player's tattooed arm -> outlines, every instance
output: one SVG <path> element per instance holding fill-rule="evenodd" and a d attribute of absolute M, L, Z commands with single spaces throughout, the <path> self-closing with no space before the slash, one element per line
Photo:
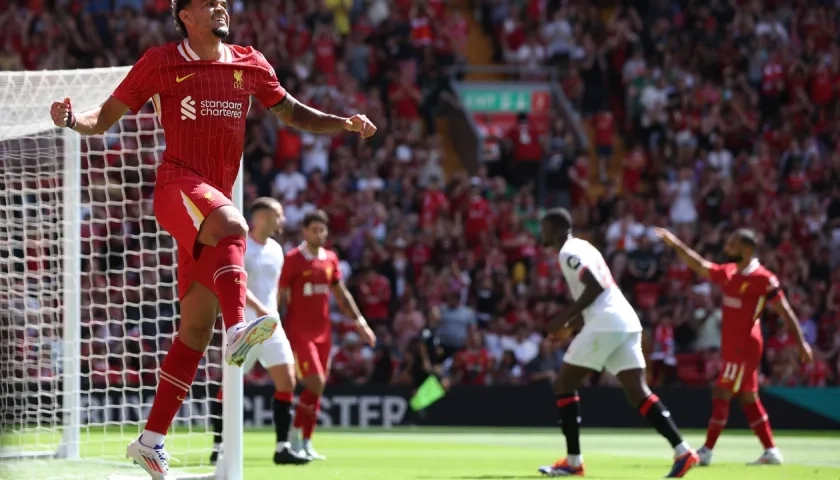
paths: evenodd
<path fill-rule="evenodd" d="M 279 118 L 286 124 L 295 128 L 316 133 L 329 133 L 341 131 L 345 129 L 347 118 L 325 113 L 304 104 L 295 99 L 291 94 L 287 93 L 283 100 L 279 103 L 271 108 L 275 115 Z"/>
<path fill-rule="evenodd" d="M 83 135 L 99 135 L 108 131 L 129 109 L 123 102 L 112 96 L 107 99 L 102 105 L 79 113 L 74 112 L 70 98 L 66 98 L 61 102 L 54 102 L 51 106 L 51 118 L 56 126 L 70 128 Z"/>
<path fill-rule="evenodd" d="M 347 118 L 325 113 L 301 103 L 287 92 L 283 100 L 270 109 L 284 122 L 292 127 L 316 133 L 331 133 L 344 130 L 357 133 L 363 138 L 367 138 L 375 134 L 377 130 L 376 126 L 363 114 L 357 114 Z"/>
<path fill-rule="evenodd" d="M 710 277 L 710 272 L 714 265 L 699 254 L 686 245 L 670 231 L 666 229 L 657 227 L 655 230 L 656 235 L 669 247 L 673 249 L 680 258 L 693 272 L 706 278 Z"/>
<path fill-rule="evenodd" d="M 768 306 L 772 311 L 780 316 L 783 320 L 787 330 L 795 336 L 798 342 L 799 346 L 801 360 L 809 363 L 813 360 L 811 348 L 805 339 L 799 322 L 796 315 L 786 298 L 780 291 L 776 290 L 775 296 L 779 298 L 773 298 L 768 294 Z"/>

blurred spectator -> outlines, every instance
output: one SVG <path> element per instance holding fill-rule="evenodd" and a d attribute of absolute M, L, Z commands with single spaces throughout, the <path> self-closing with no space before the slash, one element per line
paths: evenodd
<path fill-rule="evenodd" d="M 363 314 L 372 325 L 387 324 L 390 317 L 389 306 L 392 293 L 390 283 L 386 277 L 378 273 L 374 269 L 369 269 L 361 274 L 361 278 L 359 281 L 359 295 L 358 300 Z"/>
<path fill-rule="evenodd" d="M 544 382 L 550 385 L 553 385 L 559 366 L 554 355 L 554 348 L 550 339 L 544 339 L 540 344 L 538 355 L 526 365 L 525 369 L 528 374 L 529 381 L 533 383 L 540 382 Z"/>
<path fill-rule="evenodd" d="M 473 309 L 467 306 L 461 304 L 461 295 L 458 293 L 447 293 L 445 304 L 438 307 L 436 312 L 430 314 L 440 318 L 436 331 L 440 339 L 440 345 L 444 347 L 447 356 L 451 355 L 465 346 L 471 329 L 477 326 L 477 320 L 476 315 Z"/>
<path fill-rule="evenodd" d="M 350 332 L 345 334 L 337 351 L 332 357 L 331 366 L 330 382 L 338 384 L 361 384 L 366 383 L 373 370 L 373 364 L 374 356 L 369 347 L 362 345 L 360 337 L 354 332 Z"/>
<path fill-rule="evenodd" d="M 480 332 L 474 330 L 468 336 L 465 348 L 456 354 L 451 368 L 452 384 L 477 385 L 489 385 L 494 361 L 483 345 L 483 338 Z"/>

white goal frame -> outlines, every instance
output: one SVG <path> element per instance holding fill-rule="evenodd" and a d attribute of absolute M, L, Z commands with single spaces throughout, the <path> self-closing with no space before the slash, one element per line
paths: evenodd
<path fill-rule="evenodd" d="M 81 381 L 82 375 L 81 347 L 82 313 L 82 222 L 80 212 L 82 208 L 82 142 L 79 134 L 69 129 L 61 129 L 54 138 L 63 140 L 62 224 L 60 228 L 62 236 L 63 323 L 61 384 L 62 418 L 60 426 L 64 431 L 56 451 L 28 451 L 12 450 L 0 444 L 0 464 L 8 460 L 57 459 L 76 461 L 96 461 L 96 457 L 81 457 L 82 431 L 81 417 L 82 401 Z M 55 129 L 49 117 L 49 104 L 64 97 L 78 97 L 85 85 L 68 85 L 60 98 L 34 98 L 27 96 L 25 100 L 9 98 L 16 90 L 32 84 L 43 84 L 56 76 L 87 76 L 97 72 L 126 75 L 130 66 L 100 69 L 33 72 L 0 72 L 0 112 L 6 119 L 0 118 L 0 141 L 30 136 Z M 229 366 L 222 361 L 224 398 L 223 407 L 223 438 L 224 450 L 217 463 L 215 473 L 183 475 L 176 474 L 172 479 L 187 480 L 211 479 L 224 480 L 243 480 L 243 373 L 241 368 Z M 241 211 L 243 206 L 242 165 L 234 187 L 234 203 Z M 148 479 L 136 466 L 137 473 L 130 476 L 112 475 L 108 479 Z M 78 104 L 74 101 L 74 107 L 78 112 L 92 107 L 96 104 Z M 207 435 L 207 457 L 211 452 L 212 439 Z M 10 104 L 4 105 L 3 99 L 11 100 Z M 51 88 L 48 96 L 57 94 Z M 50 466 L 60 469 L 60 463 Z"/>

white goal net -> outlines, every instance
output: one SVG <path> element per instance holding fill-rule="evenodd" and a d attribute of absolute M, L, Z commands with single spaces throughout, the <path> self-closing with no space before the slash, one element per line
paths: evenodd
<path fill-rule="evenodd" d="M 69 130 L 53 128 L 49 116 L 50 102 L 70 97 L 77 112 L 92 108 L 108 97 L 129 69 L 125 68 L 70 71 L 0 73 L 0 434 L 0 478 L 75 479 L 106 479 L 112 474 L 146 476 L 125 458 L 125 446 L 140 433 L 153 398 L 159 367 L 172 339 L 177 315 L 174 241 L 154 221 L 151 205 L 155 168 L 164 147 L 164 136 L 150 104 L 138 114 L 129 113 L 104 136 L 82 137 Z M 192 393 L 184 404 L 166 440 L 173 470 L 194 478 L 210 472 L 210 407 L 221 378 L 221 334 L 217 334 L 197 375 Z"/>

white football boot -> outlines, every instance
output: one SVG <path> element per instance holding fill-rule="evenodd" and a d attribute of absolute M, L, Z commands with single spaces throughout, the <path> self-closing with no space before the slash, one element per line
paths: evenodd
<path fill-rule="evenodd" d="M 150 475 L 153 480 L 175 480 L 175 476 L 170 476 L 168 462 L 169 456 L 162 444 L 154 447 L 148 447 L 142 444 L 139 438 L 131 442 L 127 448 L 126 457 L 145 470 Z"/>
<path fill-rule="evenodd" d="M 755 461 L 748 464 L 749 465 L 781 465 L 783 462 L 783 457 L 781 453 L 778 448 L 774 447 L 765 450 L 761 456 Z"/>
<path fill-rule="evenodd" d="M 709 466 L 712 461 L 712 450 L 708 448 L 704 446 L 696 451 L 700 459 L 698 464 L 701 466 Z"/>
<path fill-rule="evenodd" d="M 245 361 L 252 348 L 261 344 L 272 336 L 280 322 L 279 317 L 268 315 L 259 318 L 250 323 L 239 326 L 236 331 L 229 335 L 228 341 L 225 351 L 225 360 L 228 364 L 241 367 Z"/>

